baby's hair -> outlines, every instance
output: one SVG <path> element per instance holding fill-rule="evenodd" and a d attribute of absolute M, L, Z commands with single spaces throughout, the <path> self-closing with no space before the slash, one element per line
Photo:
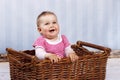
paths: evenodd
<path fill-rule="evenodd" d="M 55 15 L 56 16 L 53 12 L 49 11 L 43 11 L 42 13 L 38 15 L 37 20 L 37 27 L 39 27 L 39 18 L 42 16 L 48 15 L 52 14 L 50 15 Z"/>

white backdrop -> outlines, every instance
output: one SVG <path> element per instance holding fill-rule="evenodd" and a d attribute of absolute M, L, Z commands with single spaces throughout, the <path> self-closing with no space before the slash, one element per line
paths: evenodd
<path fill-rule="evenodd" d="M 79 40 L 85 41 L 101 45 L 112 48 L 113 49 L 120 49 L 120 42 L 119 44 L 120 38 L 120 0 L 0 0 L 0 53 L 4 53 L 6 47 L 10 47 L 16 49 L 22 50 L 27 49 L 33 49 L 32 45 L 34 41 L 39 35 L 36 28 L 36 19 L 39 13 L 40 13 L 45 10 L 53 11 L 58 17 L 59 24 L 61 27 L 61 33 L 66 35 L 72 44 Z"/>

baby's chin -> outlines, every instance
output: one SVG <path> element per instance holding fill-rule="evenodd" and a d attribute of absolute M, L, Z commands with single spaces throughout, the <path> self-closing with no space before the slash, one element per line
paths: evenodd
<path fill-rule="evenodd" d="M 58 37 L 58 33 L 54 34 L 50 34 L 49 36 L 46 36 L 50 39 L 53 39 Z"/>

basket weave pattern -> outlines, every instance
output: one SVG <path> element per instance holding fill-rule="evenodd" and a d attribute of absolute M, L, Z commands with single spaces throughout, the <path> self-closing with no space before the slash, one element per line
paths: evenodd
<path fill-rule="evenodd" d="M 76 53 L 79 57 L 79 60 L 75 62 L 71 62 L 69 58 L 66 57 L 62 59 L 62 60 L 57 63 L 51 63 L 51 61 L 47 59 L 43 60 L 39 60 L 35 55 L 35 51 L 33 50 L 17 51 L 10 48 L 8 48 L 6 49 L 8 53 L 8 58 L 10 65 L 10 72 L 11 80 L 104 80 L 105 78 L 106 71 L 106 67 L 107 59 L 110 53 L 110 49 L 105 47 L 89 43 L 80 41 L 77 42 L 77 43 L 71 46 Z M 84 46 L 91 47 L 102 51 L 99 52 L 95 52 L 87 50 L 89 49 L 84 48 Z"/>

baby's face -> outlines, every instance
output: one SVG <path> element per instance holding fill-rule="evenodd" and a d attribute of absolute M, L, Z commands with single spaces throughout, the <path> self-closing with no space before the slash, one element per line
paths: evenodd
<path fill-rule="evenodd" d="M 58 36 L 59 32 L 59 27 L 56 16 L 51 14 L 43 16 L 41 16 L 39 20 L 40 22 L 39 21 L 39 25 L 38 29 L 41 34 L 45 37 L 49 39 L 54 39 Z"/>

